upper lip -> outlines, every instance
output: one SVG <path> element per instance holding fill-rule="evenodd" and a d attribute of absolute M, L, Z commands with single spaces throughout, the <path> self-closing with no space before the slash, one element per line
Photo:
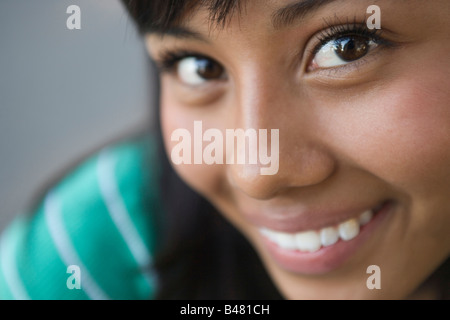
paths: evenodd
<path fill-rule="evenodd" d="M 372 204 L 348 206 L 345 208 L 318 208 L 302 207 L 266 207 L 254 210 L 244 212 L 244 216 L 253 224 L 259 227 L 264 227 L 272 230 L 289 233 L 293 233 L 311 230 L 318 230 L 325 227 L 333 226 L 352 218 L 358 218 L 360 214 L 367 210 L 376 209 L 385 202 L 381 201 Z"/>

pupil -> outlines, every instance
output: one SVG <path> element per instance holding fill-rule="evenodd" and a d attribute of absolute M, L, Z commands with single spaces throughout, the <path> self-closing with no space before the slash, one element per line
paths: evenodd
<path fill-rule="evenodd" d="M 217 63 L 211 60 L 203 58 L 198 58 L 197 61 L 197 74 L 201 77 L 205 79 L 215 79 L 220 78 L 223 72 L 223 68 Z"/>
<path fill-rule="evenodd" d="M 348 62 L 357 60 L 361 58 L 366 55 L 369 49 L 368 40 L 360 37 L 348 37 L 342 38 L 337 40 L 336 50 L 336 54 L 343 60 Z"/>

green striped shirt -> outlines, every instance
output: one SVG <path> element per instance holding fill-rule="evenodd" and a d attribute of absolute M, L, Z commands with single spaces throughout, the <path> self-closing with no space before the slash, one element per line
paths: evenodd
<path fill-rule="evenodd" d="M 150 299 L 154 296 L 156 288 L 156 277 L 152 269 L 152 258 L 157 242 L 156 216 L 160 209 L 157 179 L 158 167 L 150 163 L 155 157 L 155 143 L 146 138 L 135 142 L 126 142 L 106 148 L 85 161 L 50 190 L 34 212 L 17 217 L 0 237 L 0 299 Z"/>

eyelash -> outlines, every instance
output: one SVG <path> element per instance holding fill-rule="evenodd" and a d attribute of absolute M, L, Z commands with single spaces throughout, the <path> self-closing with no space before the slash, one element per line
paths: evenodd
<path fill-rule="evenodd" d="M 192 57 L 203 58 L 215 61 L 215 60 L 205 55 L 199 54 L 198 52 L 186 50 L 169 50 L 162 52 L 161 57 L 156 63 L 158 68 L 161 72 L 173 72 L 175 68 L 177 63 L 181 60 L 188 57 Z"/>
<path fill-rule="evenodd" d="M 314 56 L 320 51 L 321 47 L 330 41 L 349 36 L 357 36 L 364 37 L 380 45 L 387 46 L 393 46 L 393 44 L 382 37 L 382 29 L 368 29 L 365 23 L 359 23 L 355 21 L 353 23 L 339 24 L 333 24 L 325 21 L 327 27 L 317 34 L 315 36 L 319 43 L 311 50 L 310 54 Z M 182 50 L 169 50 L 162 52 L 159 59 L 155 62 L 161 73 L 171 73 L 175 71 L 175 68 L 178 62 L 183 59 L 189 57 L 194 57 L 208 59 L 214 61 L 215 60 L 205 55 L 199 54 L 198 52 L 180 49 Z"/>
<path fill-rule="evenodd" d="M 353 23 L 339 24 L 333 24 L 326 22 L 327 27 L 315 36 L 319 42 L 313 49 L 310 53 L 314 55 L 318 53 L 322 47 L 330 41 L 338 39 L 343 37 L 350 36 L 358 36 L 367 38 L 369 40 L 373 41 L 379 45 L 389 45 L 390 43 L 382 37 L 382 29 L 368 29 L 365 23 L 359 23 L 355 21 Z"/>

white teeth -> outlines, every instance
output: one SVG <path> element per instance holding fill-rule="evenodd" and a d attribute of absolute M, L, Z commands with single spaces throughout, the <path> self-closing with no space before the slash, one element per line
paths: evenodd
<path fill-rule="evenodd" d="M 297 246 L 297 248 L 301 251 L 315 252 L 315 251 L 319 250 L 321 246 L 321 242 L 320 237 L 318 232 L 314 231 L 307 231 L 305 232 L 300 232 L 295 234 L 295 238 Z"/>
<path fill-rule="evenodd" d="M 295 250 L 296 249 L 296 245 L 295 236 L 291 234 L 283 233 L 278 233 L 276 236 L 276 241 L 279 245 L 281 247 L 285 249 L 291 250 Z"/>
<path fill-rule="evenodd" d="M 371 210 L 367 210 L 360 215 L 359 219 L 359 223 L 361 226 L 365 225 L 372 220 L 373 212 Z"/>
<path fill-rule="evenodd" d="M 288 250 L 297 250 L 307 252 L 314 252 L 318 250 L 323 246 L 325 247 L 330 246 L 338 242 L 339 238 L 345 241 L 348 241 L 356 237 L 359 233 L 360 227 L 369 223 L 373 216 L 373 211 L 367 210 L 362 213 L 358 218 L 353 218 L 345 221 L 335 226 L 326 227 L 319 230 L 311 230 L 295 233 L 291 233 L 281 232 L 265 228 L 260 229 L 261 234 L 282 248 Z"/>
<path fill-rule="evenodd" d="M 275 238 L 276 238 L 276 235 L 278 232 L 265 228 L 261 228 L 259 232 L 270 240 L 274 242 L 277 242 Z"/>
<path fill-rule="evenodd" d="M 321 242 L 323 246 L 328 246 L 332 245 L 337 242 L 339 238 L 339 234 L 337 229 L 334 227 L 329 227 L 321 229 L 320 234 Z"/>
<path fill-rule="evenodd" d="M 359 233 L 359 226 L 360 228 L 358 221 L 355 219 L 350 219 L 338 225 L 338 229 L 339 233 L 341 239 L 347 241 L 352 239 L 356 237 Z"/>

